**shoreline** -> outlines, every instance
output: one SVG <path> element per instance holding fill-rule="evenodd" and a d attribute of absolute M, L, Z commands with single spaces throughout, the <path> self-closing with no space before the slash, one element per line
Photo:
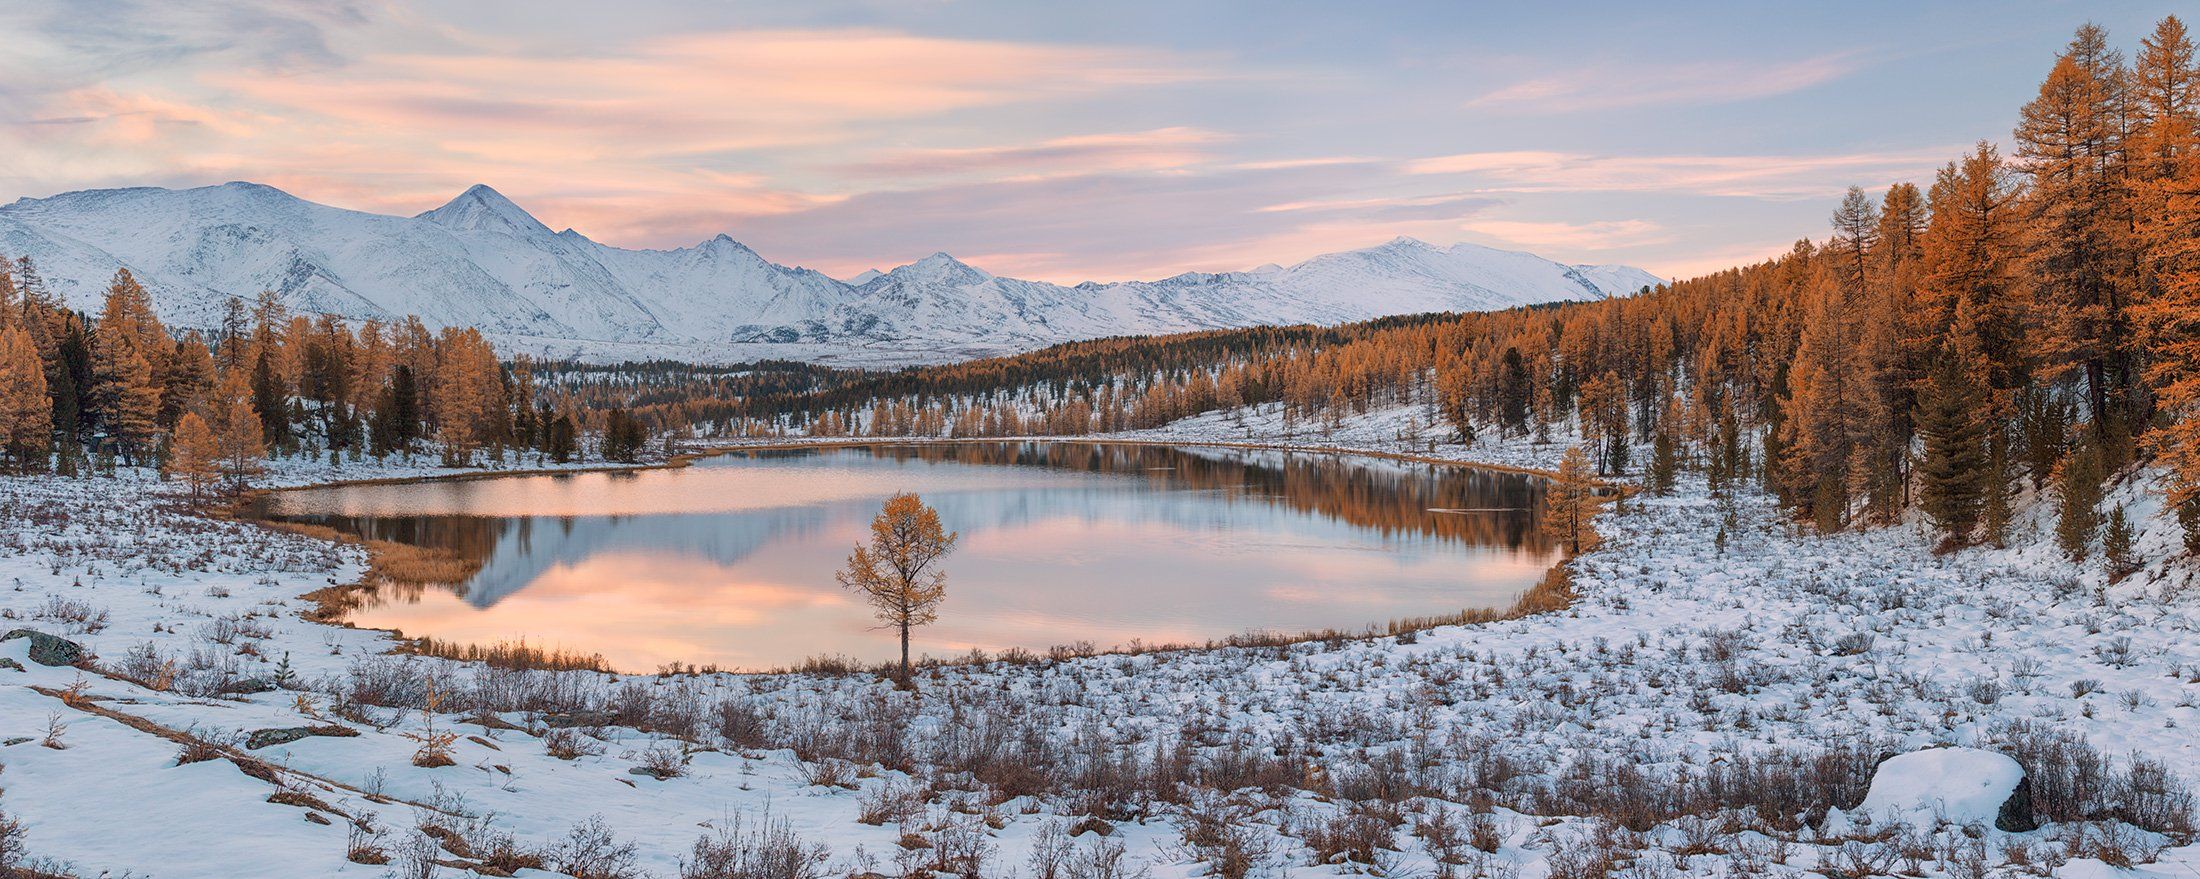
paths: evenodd
<path fill-rule="evenodd" d="M 1220 441 L 1027 436 L 994 438 L 890 437 L 815 438 L 712 445 L 675 454 L 663 461 L 581 467 L 445 473 L 335 481 L 245 490 L 228 503 L 198 513 L 304 537 L 357 547 L 365 554 L 365 571 L 359 580 L 327 586 L 299 595 L 312 606 L 300 616 L 310 623 L 385 634 L 397 644 L 393 652 L 436 656 L 458 662 L 491 664 L 482 660 L 418 652 L 419 645 L 437 640 L 432 636 L 410 636 L 400 630 L 356 625 L 345 618 L 358 607 L 358 598 L 388 587 L 448 588 L 456 584 L 392 575 L 397 565 L 462 561 L 432 557 L 432 551 L 404 544 L 370 540 L 331 528 L 250 515 L 248 509 L 272 494 L 313 489 L 597 473 L 682 469 L 703 458 L 747 451 L 773 451 L 846 447 L 1045 443 L 1227 449 L 1370 458 L 1552 479 L 1557 475 L 1547 470 L 1369 449 Z M 1283 646 L 1314 641 L 1362 641 L 1398 636 L 1445 626 L 1471 626 L 1522 618 L 1570 608 L 1576 599 L 1567 556 L 1551 566 L 1539 580 L 1502 605 L 1372 623 L 1357 629 L 1324 629 L 1282 633 L 1251 630 L 1195 643 L 1112 645 L 1083 655 L 1132 655 Z M 799 666 L 764 669 L 724 669 L 686 664 L 704 673 L 758 676 L 823 673 L 814 666 L 844 658 L 820 653 Z M 1082 656 L 1056 657 L 1061 644 L 1019 660 L 990 655 L 985 662 L 1024 661 L 1049 663 Z M 922 668 L 971 664 L 970 657 L 925 657 Z M 863 662 L 851 660 L 839 673 L 868 671 Z M 652 676 L 663 672 L 613 670 L 614 676 Z M 505 645 L 447 642 L 453 647 L 488 649 Z M 1633 487 L 1598 480 L 1598 484 L 1631 495 Z"/>

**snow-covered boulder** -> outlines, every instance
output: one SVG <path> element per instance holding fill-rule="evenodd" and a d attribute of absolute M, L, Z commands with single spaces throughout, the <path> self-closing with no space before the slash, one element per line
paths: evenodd
<path fill-rule="evenodd" d="M 1865 799 L 1857 810 L 1887 821 L 1899 821 L 1928 828 L 1941 819 L 1956 824 L 1998 826 L 2005 830 L 2029 828 L 2030 819 L 2023 795 L 2024 770 L 2012 757 L 1980 749 L 1950 747 L 1923 750 L 1891 757 L 1878 766 Z"/>

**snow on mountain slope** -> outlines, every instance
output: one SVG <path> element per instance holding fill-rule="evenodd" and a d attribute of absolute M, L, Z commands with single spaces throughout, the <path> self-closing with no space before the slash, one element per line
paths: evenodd
<path fill-rule="evenodd" d="M 1442 248 L 1404 237 L 1378 247 L 1319 256 L 1289 267 L 1266 265 L 1247 272 L 1189 273 L 1161 280 L 1061 285 L 996 276 L 940 253 L 881 274 L 873 269 L 844 283 L 809 269 L 776 265 L 726 235 L 674 250 L 627 250 L 597 243 L 572 230 L 555 232 L 488 186 L 474 186 L 442 206 L 407 219 L 317 205 L 264 185 L 236 182 L 192 189 L 138 188 L 73 192 L 0 206 L 0 254 L 30 256 L 73 307 L 93 310 L 113 269 L 127 266 L 148 286 L 163 317 L 178 325 L 211 326 L 227 298 L 274 290 L 291 308 L 359 320 L 417 315 L 432 327 L 475 325 L 512 350 L 603 359 L 664 356 L 703 360 L 738 360 L 764 356 L 888 363 L 1007 352 L 1075 339 L 1282 323 L 1332 323 L 1414 312 L 1471 311 L 1629 294 L 1659 279 L 1626 266 L 1568 266 L 1523 253 L 1463 244 Z"/>

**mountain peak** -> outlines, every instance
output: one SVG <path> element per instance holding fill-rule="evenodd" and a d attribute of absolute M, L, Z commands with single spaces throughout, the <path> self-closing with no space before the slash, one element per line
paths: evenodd
<path fill-rule="evenodd" d="M 920 278 L 925 280 L 958 284 L 972 284 L 991 279 L 992 275 L 969 265 L 943 251 L 936 252 L 913 263 L 896 268 L 887 274 L 902 278 Z"/>
<path fill-rule="evenodd" d="M 468 231 L 492 231 L 523 235 L 548 235 L 551 231 L 531 215 L 496 190 L 485 184 L 475 184 L 443 206 L 416 216 L 421 219 L 449 228 Z"/>

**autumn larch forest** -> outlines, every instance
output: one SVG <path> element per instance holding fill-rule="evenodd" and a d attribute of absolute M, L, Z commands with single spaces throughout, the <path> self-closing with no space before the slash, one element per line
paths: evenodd
<path fill-rule="evenodd" d="M 827 10 L 766 3 L 774 28 L 653 2 L 607 11 L 548 1 L 536 13 L 226 8 L 109 11 L 127 61 L 78 64 L 84 29 L 0 11 L 0 29 L 26 33 L 25 124 L 0 127 L 40 192 L 0 206 L 0 540 L 0 877 L 561 876 L 577 879 L 1103 879 L 2185 876 L 2200 866 L 2200 56 L 2174 14 L 2133 40 L 2094 24 L 2036 29 L 2040 81 L 2001 131 L 1965 131 L 1915 162 L 1896 149 L 1809 159 L 1793 112 L 1854 113 L 1824 88 L 1885 63 L 1824 12 L 1601 9 L 1640 43 L 1683 23 L 1732 54 L 1612 75 L 1610 36 L 1543 11 L 1239 9 L 1244 27 L 1116 27 L 1141 4 L 1090 10 Z M 1569 146 L 1572 127 L 1687 143 L 1634 112 L 1717 126 L 1738 107 L 1798 156 L 1607 155 Z M 1809 216 L 1670 279 L 1599 257 L 1731 244 L 1733 217 L 1626 219 L 1733 199 L 1782 217 L 1805 189 Z M 1853 16 L 1949 56 L 1914 63 L 1920 92 L 1963 101 L 1951 64 L 2013 49 L 1920 11 L 1865 6 Z M 1154 268 L 1379 226 L 1390 243 L 1238 271 Z M 1677 196 L 1668 161 L 1831 178 Z M 482 183 L 425 212 L 411 200 L 458 172 L 508 174 L 518 201 Z M 1442 74 L 1480 90 L 1404 112 L 1383 95 Z M 171 188 L 239 161 L 329 205 L 246 180 Z M 937 234 L 986 269 L 941 252 L 884 270 L 861 267 Z M 1548 148 L 1424 155 L 1427 140 L 1548 143 Z M 1438 227 L 1539 252 L 1413 238 Z M 1888 112 L 1888 144 L 1938 130 Z M 2020 4 L 1991 12 L 2017 33 L 2036 16 Z M 1527 35 L 1578 38 L 1559 58 Z M 1372 118 L 1415 131 L 1369 142 Z"/>

